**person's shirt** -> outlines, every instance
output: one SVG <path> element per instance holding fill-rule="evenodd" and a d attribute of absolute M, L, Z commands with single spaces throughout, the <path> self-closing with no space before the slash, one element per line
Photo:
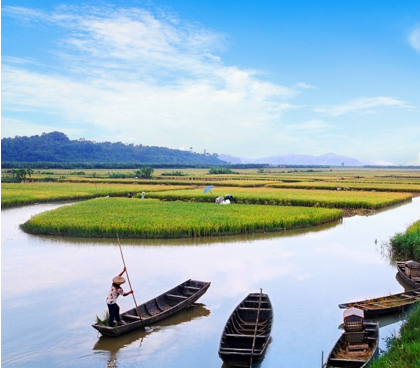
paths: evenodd
<path fill-rule="evenodd" d="M 116 288 L 113 284 L 112 286 L 108 296 L 106 300 L 107 304 L 115 304 L 117 301 L 118 296 L 125 294 L 122 288 Z"/>

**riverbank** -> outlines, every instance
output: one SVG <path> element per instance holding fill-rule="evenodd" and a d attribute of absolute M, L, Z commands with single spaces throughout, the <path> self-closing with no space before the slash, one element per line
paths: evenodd
<path fill-rule="evenodd" d="M 387 368 L 391 367 L 408 368 L 420 367 L 420 304 L 410 315 L 406 321 L 402 326 L 398 337 L 391 338 L 391 347 L 387 353 L 371 364 L 370 368 Z"/>
<path fill-rule="evenodd" d="M 393 257 L 406 260 L 413 259 L 420 263 L 420 220 L 410 226 L 405 233 L 398 233 L 391 238 L 390 245 L 390 249 Z"/>
<path fill-rule="evenodd" d="M 400 330 L 399 336 L 391 340 L 390 350 L 371 366 L 371 368 L 386 368 L 390 367 L 407 368 L 420 367 L 420 305 L 418 305 L 403 325 Z M 390 250 L 394 257 L 408 260 L 409 258 L 420 262 L 420 220 L 414 223 L 407 229 L 405 233 L 398 233 L 391 238 L 390 245 Z"/>

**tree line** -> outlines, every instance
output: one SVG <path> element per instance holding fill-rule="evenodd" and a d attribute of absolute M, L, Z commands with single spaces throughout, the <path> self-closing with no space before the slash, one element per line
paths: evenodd
<path fill-rule="evenodd" d="M 162 147 L 137 145 L 133 144 L 125 144 L 121 142 L 96 142 L 83 139 L 75 140 L 70 140 L 64 133 L 58 132 L 53 132 L 29 137 L 23 136 L 17 136 L 13 138 L 3 138 L 1 141 L 1 148 L 2 162 L 27 163 L 45 162 L 64 163 L 72 162 L 75 163 L 134 163 L 138 164 L 203 165 L 223 165 L 225 161 L 220 160 L 216 154 L 200 154 L 192 152 L 172 149 Z"/>

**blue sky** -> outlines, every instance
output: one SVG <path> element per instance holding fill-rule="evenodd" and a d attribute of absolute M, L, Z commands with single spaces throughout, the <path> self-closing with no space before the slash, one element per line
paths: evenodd
<path fill-rule="evenodd" d="M 64 132 L 72 139 L 83 138 L 98 141 L 114 141 L 184 149 L 252 158 L 266 157 L 291 153 L 317 155 L 333 152 L 366 161 L 383 161 L 398 164 L 420 164 L 420 4 L 419 0 L 391 1 L 284 1 L 228 0 L 94 1 L 44 1 L 2 0 L 2 137 L 27 136 L 56 130 Z"/>

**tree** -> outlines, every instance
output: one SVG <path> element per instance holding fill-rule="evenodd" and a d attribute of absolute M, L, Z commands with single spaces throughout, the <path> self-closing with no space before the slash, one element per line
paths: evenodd
<path fill-rule="evenodd" d="M 140 178 L 143 178 L 148 179 L 152 178 L 152 174 L 154 171 L 153 167 L 147 166 L 145 167 L 144 167 L 139 170 L 135 171 L 136 176 Z"/>
<path fill-rule="evenodd" d="M 29 169 L 22 168 L 21 169 L 13 170 L 12 169 L 12 174 L 15 179 L 16 182 L 20 182 L 25 181 L 27 176 L 31 177 L 31 176 L 34 172 L 32 169 L 28 168 Z"/>

